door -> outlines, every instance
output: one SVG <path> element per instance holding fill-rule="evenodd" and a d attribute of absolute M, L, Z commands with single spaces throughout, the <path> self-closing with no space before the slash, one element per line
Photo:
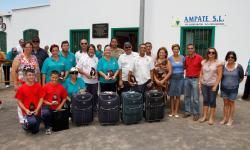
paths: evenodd
<path fill-rule="evenodd" d="M 0 46 L 1 50 L 5 52 L 6 54 L 7 50 L 7 36 L 6 32 L 0 31 Z"/>
<path fill-rule="evenodd" d="M 81 49 L 80 45 L 80 41 L 81 39 L 85 39 L 89 42 L 87 43 L 90 43 L 90 30 L 88 29 L 79 29 L 75 30 L 70 30 L 70 48 L 71 52 L 75 53 L 77 51 Z"/>
<path fill-rule="evenodd" d="M 39 31 L 35 29 L 28 29 L 24 31 L 23 32 L 23 37 L 24 41 L 31 41 L 33 37 L 39 36 Z"/>
<path fill-rule="evenodd" d="M 112 38 L 115 37 L 117 38 L 118 42 L 118 47 L 123 48 L 125 42 L 131 42 L 131 43 L 133 47 L 133 51 L 138 51 L 139 32 L 139 28 L 112 28 L 111 31 Z"/>
<path fill-rule="evenodd" d="M 195 49 L 197 53 L 204 57 L 206 54 L 207 49 L 210 47 L 214 47 L 214 41 L 215 27 L 182 27 L 181 30 L 181 52 L 183 55 L 187 54 L 186 47 L 189 44 L 194 44 Z"/>

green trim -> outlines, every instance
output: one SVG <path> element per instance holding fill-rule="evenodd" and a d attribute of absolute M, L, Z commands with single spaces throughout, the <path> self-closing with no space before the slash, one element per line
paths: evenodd
<path fill-rule="evenodd" d="M 214 45 L 215 41 L 215 26 L 213 26 L 212 28 L 211 26 L 212 32 L 212 33 L 211 37 L 212 35 L 211 40 L 211 46 L 214 47 L 215 43 Z"/>
<path fill-rule="evenodd" d="M 69 31 L 70 37 L 69 42 L 70 40 L 70 51 L 74 53 L 76 52 L 74 51 L 73 50 L 73 46 L 72 42 L 73 42 L 72 36 L 72 32 L 76 32 L 80 31 L 87 32 L 88 35 L 87 38 L 88 43 L 90 43 L 90 29 L 70 29 Z"/>
<path fill-rule="evenodd" d="M 0 31 L 0 47 L 3 52 L 7 53 L 7 33 L 3 31 Z"/>
<path fill-rule="evenodd" d="M 189 29 L 189 30 L 196 29 L 210 29 L 212 30 L 211 39 L 211 47 L 214 47 L 215 39 L 215 26 L 184 26 L 186 27 L 181 27 L 180 38 L 180 53 L 183 55 L 186 48 L 187 47 L 185 47 L 183 42 L 184 42 L 185 33 L 184 30 Z"/>
<path fill-rule="evenodd" d="M 185 46 L 183 50 L 183 47 L 184 35 L 184 31 L 183 33 L 184 29 L 185 28 L 181 27 L 180 38 L 180 54 L 183 55 L 184 54 Z"/>
<path fill-rule="evenodd" d="M 114 36 L 115 38 L 115 32 L 120 31 L 126 31 L 131 32 L 132 30 L 132 32 L 136 31 L 138 33 L 137 42 L 137 47 L 139 47 L 140 43 L 139 44 L 140 39 L 139 38 L 140 36 L 139 27 L 130 27 L 126 28 L 111 28 L 111 40 Z M 136 50 L 137 52 L 137 49 Z"/>

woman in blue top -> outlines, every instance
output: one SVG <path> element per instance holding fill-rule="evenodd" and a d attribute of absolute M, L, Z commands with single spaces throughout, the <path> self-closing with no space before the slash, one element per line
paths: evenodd
<path fill-rule="evenodd" d="M 67 91 L 69 98 L 71 98 L 73 94 L 77 94 L 78 93 L 82 90 L 85 90 L 86 89 L 85 82 L 81 79 L 83 78 L 78 77 L 78 73 L 79 73 L 77 68 L 76 67 L 72 67 L 70 70 L 69 75 L 70 73 L 70 77 L 65 80 L 64 84 L 63 84 L 65 88 Z"/>
<path fill-rule="evenodd" d="M 52 56 L 48 58 L 46 58 L 42 67 L 42 84 L 45 85 L 45 83 L 49 82 L 50 81 L 50 77 L 51 71 L 55 70 L 59 72 L 61 74 L 59 78 L 61 83 L 65 80 L 68 74 L 70 67 L 65 58 L 59 56 L 59 46 L 55 44 L 54 44 L 50 46 L 50 51 L 52 54 Z"/>
<path fill-rule="evenodd" d="M 119 72 L 119 68 L 117 60 L 115 58 L 111 57 L 111 51 L 110 46 L 105 46 L 104 51 L 104 55 L 99 61 L 97 66 L 97 70 L 100 76 L 99 80 L 101 89 L 101 92 L 107 91 L 111 91 L 116 92 L 116 85 L 117 77 Z"/>
<path fill-rule="evenodd" d="M 178 113 L 180 101 L 180 96 L 184 93 L 183 89 L 184 83 L 184 64 L 185 60 L 184 56 L 183 56 L 179 54 L 180 48 L 181 47 L 177 44 L 173 44 L 172 47 L 173 54 L 170 58 L 169 56 L 169 60 L 172 65 L 172 73 L 170 81 L 168 95 L 170 96 L 171 106 L 171 111 L 169 115 L 171 117 L 179 117 Z"/>
<path fill-rule="evenodd" d="M 225 60 L 226 62 L 223 68 L 223 71 L 221 83 L 221 97 L 222 97 L 224 101 L 223 116 L 223 120 L 219 123 L 222 124 L 226 124 L 229 126 L 231 126 L 233 122 L 233 118 L 235 110 L 235 101 L 237 97 L 238 93 L 239 85 L 242 80 L 243 80 L 244 76 L 244 71 L 241 65 L 236 62 L 237 61 L 237 57 L 235 52 L 233 51 L 229 51 L 226 55 Z"/>

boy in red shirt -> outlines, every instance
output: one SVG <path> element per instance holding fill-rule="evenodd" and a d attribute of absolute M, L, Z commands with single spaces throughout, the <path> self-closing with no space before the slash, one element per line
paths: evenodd
<path fill-rule="evenodd" d="M 28 131 L 32 131 L 30 132 L 34 134 L 38 132 L 39 132 L 40 120 L 40 112 L 43 101 L 44 92 L 40 84 L 35 82 L 35 70 L 30 68 L 26 68 L 25 70 L 24 68 L 25 74 L 24 73 L 26 80 L 24 84 L 20 86 L 17 91 L 15 97 L 17 100 L 18 104 L 22 111 L 22 113 L 24 117 L 24 121 L 23 128 Z"/>
<path fill-rule="evenodd" d="M 52 115 L 52 111 L 57 111 L 61 109 L 64 105 L 67 99 L 68 94 L 67 93 L 66 89 L 58 82 L 59 76 L 59 72 L 54 70 L 54 71 L 51 72 L 51 77 L 50 75 L 51 81 L 45 85 L 43 89 L 45 93 L 43 105 L 41 113 L 41 116 L 44 122 L 46 131 L 46 134 L 51 134 L 51 129 Z"/>

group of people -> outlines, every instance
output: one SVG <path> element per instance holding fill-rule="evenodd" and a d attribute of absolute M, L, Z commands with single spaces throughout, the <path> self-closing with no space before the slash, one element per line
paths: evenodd
<path fill-rule="evenodd" d="M 216 48 L 208 48 L 205 58 L 195 52 L 195 48 L 193 44 L 188 44 L 186 57 L 180 54 L 180 46 L 177 44 L 172 45 L 172 54 L 170 57 L 165 47 L 160 47 L 155 56 L 152 52 L 152 44 L 148 42 L 139 45 L 138 52 L 134 52 L 131 42 L 125 42 L 123 49 L 118 48 L 118 42 L 116 38 L 112 38 L 110 43 L 104 47 L 104 51 L 101 50 L 101 44 L 97 45 L 98 51 L 94 44 L 89 44 L 85 38 L 80 41 L 81 49 L 74 54 L 69 49 L 69 41 L 61 41 L 61 47 L 55 44 L 51 45 L 49 49 L 51 56 L 39 46 L 40 42 L 39 37 L 34 37 L 31 42 L 19 41 L 23 51 L 19 52 L 17 48 L 13 48 L 9 57 L 13 60 L 11 72 L 16 92 L 16 97 L 18 104 L 18 112 L 19 120 L 24 129 L 36 134 L 39 130 L 40 121 L 44 121 L 46 130 L 46 134 L 51 134 L 51 120 L 52 111 L 56 111 L 62 109 L 66 101 L 70 101 L 73 94 L 78 94 L 81 90 L 85 90 L 93 95 L 94 110 L 97 110 L 98 91 L 111 91 L 120 93 L 132 90 L 137 91 L 143 94 L 148 90 L 153 89 L 160 90 L 170 97 L 170 110 L 169 117 L 179 117 L 180 99 L 181 95 L 184 95 L 184 110 L 183 119 L 193 115 L 193 121 L 198 121 L 202 123 L 207 121 L 210 125 L 214 124 L 216 111 L 216 101 L 217 93 L 220 87 L 222 97 L 224 101 L 223 116 L 222 124 L 232 125 L 234 119 L 235 105 L 235 101 L 238 94 L 239 83 L 244 79 L 244 72 L 242 66 L 237 63 L 237 57 L 235 52 L 229 51 L 226 56 L 224 61 L 218 60 L 218 54 Z M 200 90 L 203 96 L 202 116 L 200 113 L 200 99 L 199 101 Z M 246 99 L 249 94 L 249 76 L 247 77 L 248 91 L 242 96 Z M 250 75 L 248 68 L 246 72 Z M 248 67 L 250 66 L 250 61 Z"/>

